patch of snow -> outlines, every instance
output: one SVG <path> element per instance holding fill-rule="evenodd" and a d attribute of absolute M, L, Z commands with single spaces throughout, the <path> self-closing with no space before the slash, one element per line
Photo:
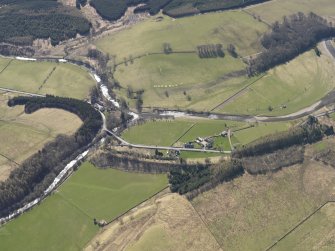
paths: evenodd
<path fill-rule="evenodd" d="M 120 105 L 116 100 L 112 99 L 112 98 L 109 94 L 107 86 L 101 84 L 100 86 L 101 90 L 102 93 L 105 98 L 112 103 L 115 107 L 120 108 Z"/>
<path fill-rule="evenodd" d="M 62 63 L 66 63 L 68 61 L 64 59 L 58 59 L 58 62 Z"/>
<path fill-rule="evenodd" d="M 100 83 L 101 82 L 101 78 L 96 74 L 94 72 L 93 76 L 96 81 L 96 82 Z"/>
<path fill-rule="evenodd" d="M 212 114 L 207 117 L 210 119 L 218 119 L 218 117 L 219 116 L 215 115 Z"/>
<path fill-rule="evenodd" d="M 35 61 L 38 59 L 23 57 L 15 57 L 15 59 L 25 61 Z"/>
<path fill-rule="evenodd" d="M 128 114 L 132 116 L 131 122 L 132 121 L 134 121 L 138 119 L 139 117 L 139 115 L 133 112 L 129 112 Z"/>
<path fill-rule="evenodd" d="M 160 115 L 163 116 L 172 116 L 176 118 L 181 117 L 186 117 L 190 115 L 188 115 L 184 112 L 170 111 L 163 111 L 165 112 L 161 112 Z"/>

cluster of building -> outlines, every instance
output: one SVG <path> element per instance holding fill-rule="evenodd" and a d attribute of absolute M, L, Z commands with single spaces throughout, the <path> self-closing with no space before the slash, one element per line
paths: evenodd
<path fill-rule="evenodd" d="M 203 138 L 201 137 L 197 137 L 195 141 L 191 141 L 184 144 L 184 147 L 187 148 L 195 148 L 195 144 L 201 145 L 200 146 L 204 149 L 209 149 L 213 148 L 214 142 L 214 138 L 217 137 L 221 136 L 223 137 L 227 137 L 229 132 L 227 131 L 222 131 L 219 135 L 211 136 Z"/>

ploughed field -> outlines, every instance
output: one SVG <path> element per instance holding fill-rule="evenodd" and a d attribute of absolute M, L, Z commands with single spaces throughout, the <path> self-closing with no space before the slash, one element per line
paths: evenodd
<path fill-rule="evenodd" d="M 82 122 L 76 115 L 60 109 L 42 109 L 30 114 L 25 114 L 23 106 L 19 106 L 11 108 L 7 106 L 7 102 L 11 95 L 0 93 L 0 147 L 0 181 L 6 179 L 10 173 L 10 171 L 17 167 L 16 163 L 20 163 L 43 148 L 46 143 L 53 140 L 57 135 L 62 134 L 72 135 L 81 126 Z"/>
<path fill-rule="evenodd" d="M 98 231 L 99 227 L 92 222 L 94 218 L 98 221 L 104 220 L 108 222 L 114 219 L 118 216 L 167 186 L 167 177 L 164 175 L 158 175 L 129 173 L 111 169 L 99 169 L 86 162 L 80 166 L 78 170 L 58 189 L 36 207 L 0 228 L 0 250 L 57 250 L 61 251 L 66 250 L 81 250 L 86 244 Z"/>
<path fill-rule="evenodd" d="M 0 58 L 0 87 L 12 89 L 20 91 L 42 94 L 49 94 L 58 96 L 69 97 L 80 99 L 84 99 L 88 96 L 90 88 L 96 83 L 87 71 L 77 66 L 71 64 L 65 63 L 39 62 L 26 61 L 7 59 L 9 58 Z"/>

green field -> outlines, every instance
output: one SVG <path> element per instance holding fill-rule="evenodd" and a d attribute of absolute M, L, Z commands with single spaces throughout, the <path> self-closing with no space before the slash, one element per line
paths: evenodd
<path fill-rule="evenodd" d="M 219 108 L 215 111 L 230 113 L 262 115 L 263 114 L 275 116 L 276 115 L 283 115 L 293 113 L 315 103 L 323 97 L 335 87 L 334 73 L 335 71 L 335 65 L 332 58 L 331 59 L 320 44 L 319 47 L 323 53 L 320 58 L 316 56 L 314 50 L 307 52 L 288 63 L 277 67 L 269 71 L 267 75 L 256 82 L 245 92 L 241 95 L 237 97 L 231 102 Z M 269 105 L 273 110 L 269 112 Z M 286 108 L 281 107 L 286 106 Z"/>
<path fill-rule="evenodd" d="M 195 141 L 197 137 L 202 137 L 219 136 L 221 132 L 230 128 L 233 133 L 232 144 L 237 147 L 249 143 L 258 138 L 269 134 L 287 130 L 295 123 L 293 122 L 260 123 L 249 123 L 229 121 L 202 119 L 177 119 L 173 120 L 149 121 L 141 125 L 132 127 L 123 133 L 122 137 L 127 141 L 131 143 L 152 145 L 167 146 L 175 145 L 180 146 L 190 141 Z M 216 137 L 214 143 L 214 147 L 225 150 L 230 150 L 230 146 L 227 138 Z M 182 153 L 182 157 L 200 157 L 205 155 L 202 153 Z M 218 154 L 214 154 L 215 157 Z"/>
<path fill-rule="evenodd" d="M 315 214 L 278 243 L 272 250 L 280 250 L 284 251 L 289 250 L 335 250 L 335 202 L 326 205 L 322 208 Z"/>
<path fill-rule="evenodd" d="M 190 108 L 200 110 L 210 110 L 246 84 L 244 77 L 231 76 L 227 77 L 227 74 L 245 69 L 246 65 L 239 59 L 234 59 L 227 52 L 225 58 L 209 59 L 201 59 L 195 54 L 145 55 L 149 53 L 158 52 L 163 53 L 163 43 L 169 43 L 174 51 L 194 51 L 198 45 L 214 43 L 222 43 L 225 49 L 230 42 L 235 45 L 238 53 L 244 56 L 260 52 L 259 36 L 267 30 L 267 26 L 257 21 L 247 14 L 240 11 L 232 11 L 223 13 L 215 13 L 178 19 L 173 19 L 164 15 L 162 21 L 157 21 L 157 15 L 136 25 L 96 41 L 97 48 L 114 56 L 117 64 L 130 57 L 145 56 L 139 59 L 135 59 L 134 63 L 122 64 L 116 68 L 115 77 L 123 87 L 131 86 L 136 90 L 144 88 L 144 106 L 149 106 Z M 126 91 L 116 93 L 120 96 L 126 97 Z M 133 100 L 129 100 L 130 104 L 134 106 Z"/>
<path fill-rule="evenodd" d="M 147 122 L 141 125 L 134 126 L 123 132 L 122 137 L 127 141 L 132 143 L 153 145 L 168 146 L 172 145 L 176 140 L 180 137 L 193 125 L 192 121 L 183 120 L 173 121 L 168 121 L 162 120 L 164 121 L 153 121 Z"/>
<path fill-rule="evenodd" d="M 283 16 L 287 16 L 296 13 L 300 11 L 305 13 L 314 12 L 319 15 L 326 17 L 334 17 L 334 13 L 335 3 L 333 0 L 293 0 L 295 1 L 289 0 L 274 0 L 261 5 L 250 6 L 247 10 L 248 12 L 261 17 L 265 22 L 272 23 L 279 20 L 282 20 Z"/>
<path fill-rule="evenodd" d="M 218 186 L 212 190 L 204 193 L 197 197 L 191 202 L 203 219 L 220 244 L 223 250 L 248 250 L 253 251 L 266 249 L 317 208 L 332 197 L 334 189 L 335 173 L 334 168 L 312 161 L 307 160 L 303 165 L 290 167 L 273 174 L 253 176 L 248 174 Z M 319 249 L 316 244 L 333 240 L 330 236 L 334 236 L 334 231 L 330 232 L 334 227 L 334 220 L 324 224 L 327 218 L 320 217 L 291 238 L 292 242 L 283 242 L 283 250 L 334 250 L 331 248 Z M 334 218 L 334 209 L 328 216 Z M 304 245 L 300 246 L 301 241 L 305 241 Z M 318 227 L 314 229 L 308 226 Z"/>
<path fill-rule="evenodd" d="M 0 87 L 35 93 L 46 94 L 84 99 L 88 96 L 90 88 L 95 85 L 94 81 L 87 71 L 77 66 L 69 64 L 46 62 L 37 62 L 14 60 L 6 58 L 0 58 Z"/>
<path fill-rule="evenodd" d="M 65 250 L 81 250 L 86 244 L 98 231 L 98 227 L 93 224 L 93 218 L 100 220 L 111 220 L 163 188 L 167 185 L 167 179 L 165 175 L 155 175 L 128 173 L 119 171 L 112 169 L 98 169 L 88 163 L 84 163 L 74 175 L 68 180 L 52 195 L 35 208 L 9 223 L 0 228 L 0 250 L 26 251 Z"/>
<path fill-rule="evenodd" d="M 193 108 L 197 106 L 202 107 L 205 101 L 213 98 L 213 96 L 220 96 L 218 103 L 223 100 L 224 94 L 221 88 L 225 87 L 225 93 L 231 94 L 231 89 L 235 90 L 239 87 L 239 83 L 235 84 L 236 80 L 232 79 L 223 84 L 221 79 L 218 83 L 212 82 L 231 72 L 245 69 L 246 65 L 239 59 L 235 59 L 228 55 L 223 58 L 205 59 L 201 59 L 195 54 L 172 54 L 170 55 L 152 55 L 135 60 L 133 64 L 121 65 L 117 67 L 114 77 L 120 82 L 123 87 L 131 86 L 135 90 L 144 88 L 144 106 L 178 107 Z M 208 106 L 203 107 L 203 109 L 211 109 L 213 101 L 210 101 Z M 124 92 L 119 94 L 125 96 Z"/>
<path fill-rule="evenodd" d="M 157 16 L 152 17 L 145 21 L 121 31 L 98 40 L 96 42 L 98 49 L 115 56 L 117 62 L 122 62 L 125 57 L 133 56 L 134 57 L 151 52 L 163 52 L 163 43 L 169 43 L 174 51 L 189 50 L 195 50 L 197 45 L 212 43 L 221 43 L 226 47 L 230 43 L 234 44 L 241 55 L 249 55 L 258 52 L 260 48 L 258 41 L 259 35 L 267 30 L 267 26 L 257 21 L 249 15 L 240 11 L 231 11 L 227 12 L 195 16 L 178 19 L 174 19 L 167 16 L 163 16 L 163 21 L 156 21 Z"/>
<path fill-rule="evenodd" d="M 213 111 L 223 113 L 263 115 L 273 116 L 290 114 L 310 106 L 319 100 L 335 87 L 334 78 L 335 65 L 320 43 L 319 48 L 322 52 L 322 57 L 317 57 L 313 50 L 298 57 L 286 64 L 278 66 L 271 70 L 261 79 L 253 78 L 249 79 L 245 76 L 231 74 L 237 71 L 243 70 L 246 66 L 241 59 L 233 59 L 227 52 L 225 58 L 213 59 L 200 59 L 194 54 L 146 55 L 152 52 L 163 52 L 163 43 L 169 43 L 174 51 L 189 50 L 194 50 L 197 45 L 211 43 L 234 44 L 241 56 L 251 55 L 261 51 L 260 38 L 268 29 L 267 25 L 254 19 L 248 12 L 278 4 L 292 6 L 284 0 L 279 0 L 251 7 L 243 11 L 239 10 L 188 17 L 174 20 L 163 15 L 163 21 L 157 21 L 157 16 L 152 17 L 147 20 L 133 26 L 97 40 L 96 44 L 98 48 L 115 56 L 115 62 L 119 63 L 130 57 L 143 56 L 131 63 L 117 65 L 114 76 L 124 88 L 116 92 L 118 95 L 127 98 L 126 87 L 130 86 L 135 90 L 144 89 L 143 99 L 145 108 L 158 107 L 188 109 L 193 109 L 199 111 Z M 253 84 L 227 103 L 220 105 L 224 101 L 251 83 Z M 309 2 L 303 8 L 304 12 L 317 4 L 314 0 Z M 134 99 L 128 99 L 130 106 L 135 107 Z M 297 9 L 298 5 L 294 3 L 292 9 Z M 301 7 L 306 1 L 301 1 Z"/>

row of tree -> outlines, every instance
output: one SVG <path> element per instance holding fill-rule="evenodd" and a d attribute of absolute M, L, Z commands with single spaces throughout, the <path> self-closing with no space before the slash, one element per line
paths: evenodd
<path fill-rule="evenodd" d="M 200 58 L 211 58 L 224 57 L 225 55 L 223 51 L 223 45 L 221 44 L 208 44 L 206 45 L 201 45 L 197 46 L 197 53 Z"/>
<path fill-rule="evenodd" d="M 31 97 L 16 97 L 8 101 L 8 106 L 25 105 L 25 113 L 31 113 L 42 108 L 59 108 L 76 114 L 83 120 L 83 124 L 77 132 L 72 136 L 59 136 L 53 141 L 45 145 L 42 150 L 26 160 L 16 169 L 11 173 L 8 179 L 0 183 L 0 217 L 5 216 L 14 210 L 42 195 L 45 189 L 51 184 L 53 180 L 69 161 L 79 154 L 82 150 L 88 146 L 96 136 L 102 125 L 102 119 L 99 113 L 93 109 L 90 105 L 82 101 L 73 99 L 49 96 L 45 98 Z"/>
<path fill-rule="evenodd" d="M 300 54 L 316 46 L 316 44 L 322 40 L 335 36 L 335 27 L 325 19 L 313 13 L 309 13 L 307 16 L 301 12 L 288 17 L 284 17 L 284 21 L 282 23 L 276 22 L 273 24 L 271 32 L 264 35 L 261 41 L 262 45 L 266 50 L 254 59 L 249 60 L 248 75 L 253 75 L 264 72 L 277 65 L 285 63 L 291 60 Z"/>
<path fill-rule="evenodd" d="M 111 167 L 116 168 L 127 171 L 143 172 L 148 173 L 167 173 L 171 171 L 176 171 L 186 167 L 187 166 L 192 168 L 197 165 L 187 165 L 186 163 L 166 162 L 168 161 L 161 162 L 153 160 L 149 160 L 146 155 L 144 157 L 138 154 L 133 152 L 127 153 L 119 153 L 111 151 L 107 151 L 105 152 L 101 152 L 97 154 L 91 158 L 91 162 L 96 166 L 103 168 L 107 168 Z M 154 157 L 151 159 L 155 159 Z"/>

